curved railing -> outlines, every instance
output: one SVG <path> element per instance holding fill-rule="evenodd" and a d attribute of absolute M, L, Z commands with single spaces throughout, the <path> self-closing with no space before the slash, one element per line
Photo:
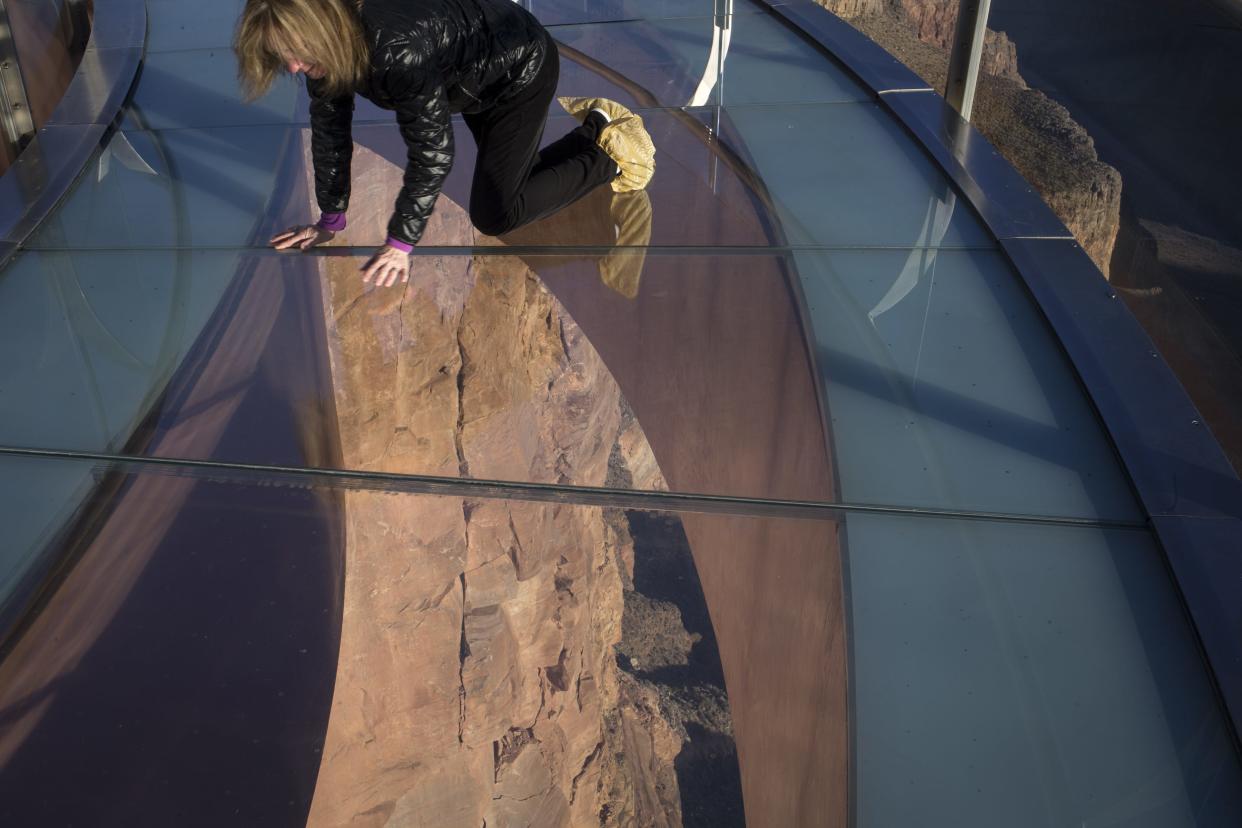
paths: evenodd
<path fill-rule="evenodd" d="M 15 250 L 50 213 L 86 167 L 87 161 L 113 131 L 123 103 L 135 82 L 142 59 L 146 33 L 146 6 L 141 0 L 102 0 L 96 3 L 88 41 L 70 82 L 46 119 L 31 119 L 15 128 L 23 135 L 20 153 L 0 178 L 0 267 L 7 263 Z M 75 24 L 74 32 L 81 32 L 85 24 L 87 4 L 74 0 L 64 5 Z"/>

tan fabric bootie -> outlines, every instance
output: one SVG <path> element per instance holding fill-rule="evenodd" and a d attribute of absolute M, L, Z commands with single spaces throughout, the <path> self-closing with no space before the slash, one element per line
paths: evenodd
<path fill-rule="evenodd" d="M 560 97 L 557 102 L 580 122 L 584 121 L 592 109 L 600 109 L 609 116 L 610 121 L 601 131 L 596 142 L 621 169 L 621 173 L 612 181 L 612 189 L 618 193 L 635 191 L 644 189 L 653 176 L 655 167 L 654 159 L 655 147 L 643 124 L 642 118 L 618 103 L 604 98 L 586 98 Z"/>

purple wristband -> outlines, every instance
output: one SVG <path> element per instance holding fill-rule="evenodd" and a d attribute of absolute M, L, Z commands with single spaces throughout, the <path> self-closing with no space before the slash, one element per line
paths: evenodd
<path fill-rule="evenodd" d="M 334 213 L 324 212 L 316 225 L 319 228 L 333 232 L 338 232 L 344 230 L 346 226 L 346 218 L 345 213 Z"/>
<path fill-rule="evenodd" d="M 407 254 L 411 252 L 414 246 L 412 245 L 389 236 L 386 241 L 387 246 L 391 247 Z"/>

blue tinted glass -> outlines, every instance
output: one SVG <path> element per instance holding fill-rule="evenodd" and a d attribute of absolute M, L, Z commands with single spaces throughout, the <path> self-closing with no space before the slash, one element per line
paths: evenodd
<path fill-rule="evenodd" d="M 567 24 L 633 20 L 637 19 L 650 20 L 679 17 L 705 17 L 715 14 L 717 5 L 724 4 L 719 0 L 599 0 L 518 0 L 518 4 L 530 11 L 544 26 L 559 26 Z M 746 8 L 753 9 L 753 4 L 747 4 Z"/>
<path fill-rule="evenodd" d="M 318 214 L 305 161 L 306 127 L 250 127 L 148 131 L 127 130 L 114 136 L 92 168 L 31 243 L 46 248 L 219 247 L 260 244 L 288 225 L 313 221 Z M 767 245 L 779 240 L 774 211 L 757 193 L 753 170 L 735 133 L 724 124 L 728 145 L 709 140 L 710 113 L 702 109 L 691 112 L 644 111 L 644 121 L 657 143 L 659 172 L 649 186 L 651 210 L 644 235 L 630 235 L 628 244 L 640 238 L 653 245 Z M 383 243 L 406 161 L 406 148 L 390 118 L 381 123 L 357 123 L 354 127 L 353 189 L 348 228 L 336 243 L 376 246 Z M 463 121 L 454 118 L 456 157 L 422 246 L 471 244 L 476 239 L 462 210 L 468 205 L 477 148 Z M 620 224 L 595 220 L 600 209 L 607 213 L 609 195 L 602 191 L 586 206 L 572 207 L 593 230 L 575 229 L 572 214 L 525 230 L 527 242 L 545 245 L 614 244 Z M 577 125 L 568 115 L 551 113 L 544 139 L 548 144 Z M 662 221 L 660 216 L 679 216 L 679 221 Z"/>
<path fill-rule="evenodd" d="M 793 244 L 908 247 L 993 246 L 994 241 L 967 205 L 958 203 L 943 174 L 877 104 L 728 107 L 727 113 L 751 154 L 768 191 L 773 193 L 786 237 Z"/>
<path fill-rule="evenodd" d="M 929 825 L 994 826 L 1088 825 L 1109 822 L 1146 826 L 1231 825 L 1242 810 L 1242 775 L 1213 691 L 1159 550 L 1146 532 L 851 516 L 847 519 L 857 781 L 855 807 L 859 826 Z"/>
<path fill-rule="evenodd" d="M 292 175 L 293 164 L 302 165 L 300 132 L 276 126 L 206 130 L 132 131 L 117 132 L 54 215 L 31 238 L 32 247 L 116 248 L 139 247 L 218 247 L 246 245 L 261 237 L 267 228 L 257 229 L 279 177 L 279 168 Z"/>
<path fill-rule="evenodd" d="M 1005 260 L 995 251 L 914 250 L 803 252 L 795 255 L 832 420 L 841 496 L 848 502 L 889 502 L 942 508 L 1132 520 L 1140 514 L 1111 446 L 1058 343 Z"/>
<path fill-rule="evenodd" d="M 147 53 L 216 47 L 230 47 L 234 31 L 245 0 L 213 0 L 209 3 L 192 3 L 181 0 L 147 0 L 148 20 Z"/>
<path fill-rule="evenodd" d="M 271 90 L 262 99 L 250 104 L 243 103 L 237 76 L 237 61 L 230 47 L 224 45 L 217 48 L 151 54 L 145 59 L 141 80 L 132 100 L 128 124 L 151 129 L 166 129 L 288 123 L 305 117 L 304 110 L 297 107 L 297 82 L 289 76 L 278 76 Z"/>
<path fill-rule="evenodd" d="M 690 106 L 721 102 L 732 105 L 755 103 L 866 101 L 871 95 L 822 54 L 766 14 L 739 13 L 720 19 L 708 17 L 627 22 L 558 27 L 552 31 L 557 41 L 604 65 L 608 71 L 598 71 L 588 64 L 580 64 L 570 50 L 562 51 L 560 94 L 597 95 L 600 81 L 616 75 L 651 94 L 660 106 Z"/>
<path fill-rule="evenodd" d="M 149 415 L 174 372 L 183 369 L 185 359 L 237 270 L 239 258 L 235 253 L 178 253 L 172 251 L 139 255 L 25 253 L 9 265 L 0 284 L 3 352 L 9 355 L 0 388 L 0 445 L 123 452 L 143 419 Z"/>

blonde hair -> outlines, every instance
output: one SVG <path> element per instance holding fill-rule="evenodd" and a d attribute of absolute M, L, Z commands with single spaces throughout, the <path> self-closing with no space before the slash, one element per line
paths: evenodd
<path fill-rule="evenodd" d="M 314 64 L 324 71 L 324 87 L 328 94 L 335 96 L 353 93 L 368 69 L 368 53 L 358 12 L 361 0 L 246 0 L 234 39 L 233 49 L 238 59 L 238 75 L 246 101 L 253 101 L 267 92 L 278 74 L 286 70 L 286 61 L 290 56 Z"/>

